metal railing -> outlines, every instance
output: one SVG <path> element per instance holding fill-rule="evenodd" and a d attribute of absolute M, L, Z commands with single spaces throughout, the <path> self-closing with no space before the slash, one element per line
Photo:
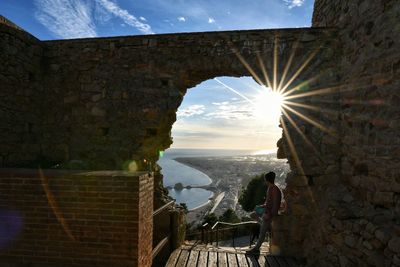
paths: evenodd
<path fill-rule="evenodd" d="M 218 248 L 220 240 L 227 240 L 226 237 L 229 236 L 232 240 L 232 247 L 235 247 L 235 241 L 236 237 L 245 236 L 246 234 L 249 235 L 249 245 L 251 245 L 252 239 L 252 233 L 251 228 L 248 228 L 243 231 L 239 231 L 240 227 L 260 224 L 255 221 L 249 221 L 237 223 L 230 223 L 218 221 L 210 227 L 209 223 L 202 224 L 200 233 L 199 231 L 187 235 L 187 239 L 193 238 L 194 239 L 200 239 L 202 243 L 215 243 Z M 223 226 L 227 226 L 229 227 L 220 228 L 221 224 Z"/>
<path fill-rule="evenodd" d="M 165 247 L 168 242 L 170 242 L 171 236 L 171 232 L 169 232 L 167 236 L 164 238 L 153 248 L 152 253 L 152 258 L 154 259 L 163 248 Z M 167 203 L 153 212 L 153 218 L 165 210 L 169 207 L 174 204 L 175 201 L 171 201 Z"/>
<path fill-rule="evenodd" d="M 216 230 L 216 245 L 218 248 L 219 244 L 219 234 L 220 230 L 219 226 L 222 225 L 232 226 L 230 227 L 221 229 L 221 230 L 228 229 L 233 229 L 232 238 L 232 247 L 235 247 L 235 238 L 238 231 L 236 230 L 240 227 L 246 225 L 246 226 L 251 225 L 259 224 L 259 223 L 255 221 L 251 221 L 236 223 L 230 223 L 217 221 L 211 228 L 211 230 L 217 229 Z M 251 240 L 252 242 L 251 236 L 249 233 L 249 247 L 251 244 Z"/>

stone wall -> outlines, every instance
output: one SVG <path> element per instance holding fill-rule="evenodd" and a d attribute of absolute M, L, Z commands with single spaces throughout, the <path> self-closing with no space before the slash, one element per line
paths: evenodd
<path fill-rule="evenodd" d="M 153 177 L 145 173 L 122 172 L 112 171 L 107 172 L 45 171 L 42 176 L 39 171 L 28 170 L 2 169 L 0 173 L 0 222 L 1 226 L 0 243 L 0 266 L 104 266 L 151 266 L 152 238 Z"/>
<path fill-rule="evenodd" d="M 31 109 L 40 108 L 44 111 L 40 118 L 41 124 L 40 153 L 27 153 L 20 151 L 11 151 L 29 156 L 34 164 L 38 155 L 47 161 L 41 165 L 54 166 L 59 163 L 62 168 L 94 169 L 121 169 L 134 159 L 139 168 L 149 168 L 149 161 L 154 166 L 159 151 L 168 148 L 172 142 L 170 134 L 172 125 L 176 118 L 175 113 L 188 89 L 205 80 L 218 76 L 247 76 L 251 74 L 239 58 L 245 59 L 265 83 L 260 65 L 256 55 L 260 56 L 271 74 L 274 44 L 276 39 L 279 62 L 286 62 L 296 43 L 298 48 L 293 61 L 294 66 L 332 36 L 332 31 L 328 29 L 289 29 L 285 30 L 267 30 L 157 35 L 51 41 L 41 42 L 44 48 L 41 69 L 43 76 L 43 95 L 38 106 L 30 105 Z M 318 66 L 332 55 L 325 45 L 311 66 Z M 16 159 L 8 164 L 22 163 Z M 307 78 L 311 71 L 300 78 Z"/>
<path fill-rule="evenodd" d="M 328 230 L 321 222 L 326 215 L 328 204 L 325 198 L 331 194 L 331 189 L 337 186 L 340 176 L 340 137 L 339 128 L 340 106 L 339 95 L 340 81 L 336 74 L 338 54 L 338 44 L 334 42 L 329 44 L 332 51 L 332 57 L 330 61 L 325 63 L 323 68 L 317 68 L 311 77 L 317 80 L 306 83 L 290 95 L 286 100 L 280 126 L 283 130 L 282 137 L 278 142 L 278 158 L 287 158 L 291 171 L 287 176 L 286 181 L 287 185 L 283 193 L 287 204 L 287 210 L 284 216 L 280 216 L 273 221 L 272 249 L 275 253 L 313 260 L 317 257 L 306 253 L 310 251 L 315 252 L 313 246 L 314 242 L 319 244 Z M 321 249 L 318 253 L 323 253 Z"/>
<path fill-rule="evenodd" d="M 17 25 L 15 24 L 11 21 L 4 17 L 0 15 L 0 24 L 5 25 L 12 28 L 22 31 L 25 31 Z"/>
<path fill-rule="evenodd" d="M 42 74 L 41 63 L 43 50 L 41 42 L 32 36 L 18 28 L 17 26 L 0 16 L 0 119 L 0 166 L 27 166 L 41 160 L 41 148 L 40 141 L 42 133 L 41 128 L 42 119 L 40 105 L 42 98 Z"/>
<path fill-rule="evenodd" d="M 139 169 L 152 169 L 160 151 L 168 148 L 171 143 L 170 129 L 176 118 L 175 113 L 188 89 L 205 80 L 219 76 L 258 76 L 264 84 L 263 65 L 270 75 L 273 71 L 273 55 L 275 49 L 278 56 L 277 73 L 279 82 L 292 55 L 292 65 L 286 77 L 291 77 L 315 51 L 315 55 L 289 88 L 298 87 L 294 94 L 307 96 L 289 100 L 300 113 L 296 114 L 286 108 L 287 115 L 282 117 L 283 138 L 278 142 L 280 156 L 288 159 L 292 172 L 288 175 L 285 196 L 288 203 L 288 213 L 274 221 L 273 238 L 276 251 L 306 259 L 309 266 L 383 266 L 400 265 L 399 145 L 398 124 L 399 48 L 399 1 L 341 1 L 316 0 L 313 21 L 314 27 L 332 27 L 336 28 L 291 29 L 155 35 L 39 42 L 24 32 L 1 25 L 1 59 L 12 65 L 2 64 L 0 80 L 3 96 L 0 101 L 5 120 L 11 127 L 2 126 L 1 139 L 2 166 L 55 165 L 70 168 L 105 169 L 121 169 L 134 161 Z M 144 219 L 150 216 L 143 210 Z"/>
<path fill-rule="evenodd" d="M 400 5 L 398 1 L 375 1 L 371 0 L 351 1 L 342 1 L 316 0 L 312 26 L 336 27 L 338 31 L 337 64 L 335 75 L 337 79 L 337 86 L 329 90 L 336 93 L 329 94 L 332 100 L 319 103 L 338 103 L 331 121 L 322 121 L 335 130 L 337 138 L 332 138 L 323 132 L 319 139 L 314 133 L 317 129 L 303 129 L 307 136 L 322 154 L 325 170 L 318 175 L 313 174 L 307 165 L 307 161 L 314 161 L 313 153 L 304 152 L 302 145 L 297 143 L 301 162 L 306 175 L 301 178 L 286 137 L 280 143 L 281 149 L 287 151 L 293 172 L 288 178 L 289 210 L 289 217 L 277 219 L 276 230 L 282 247 L 293 238 L 299 238 L 299 249 L 288 245 L 288 251 L 296 252 L 299 257 L 307 258 L 307 266 L 400 266 L 400 173 L 399 156 L 400 146 L 398 118 L 400 113 L 399 106 L 400 64 L 399 38 L 400 34 Z M 286 219 L 292 217 L 296 214 L 309 216 L 294 222 Z M 285 237 L 286 231 L 294 228 L 293 234 Z M 321 107 L 321 114 L 327 111 L 329 107 L 324 104 L 325 108 Z M 300 138 L 295 138 L 294 143 L 298 142 Z M 308 193 L 308 197 L 300 197 Z"/>

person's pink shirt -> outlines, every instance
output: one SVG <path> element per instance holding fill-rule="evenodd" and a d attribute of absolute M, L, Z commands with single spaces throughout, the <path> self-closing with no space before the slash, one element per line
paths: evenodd
<path fill-rule="evenodd" d="M 265 214 L 264 219 L 266 220 L 270 219 L 278 214 L 278 211 L 280 207 L 281 201 L 281 192 L 279 188 L 274 184 L 274 185 L 269 186 L 267 191 L 266 200 L 264 204 L 265 209 L 264 214 Z"/>

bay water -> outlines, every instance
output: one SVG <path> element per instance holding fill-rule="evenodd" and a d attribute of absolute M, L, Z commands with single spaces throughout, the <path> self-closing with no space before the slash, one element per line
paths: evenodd
<path fill-rule="evenodd" d="M 174 160 L 175 158 L 186 157 L 218 157 L 231 156 L 250 155 L 255 153 L 251 150 L 234 150 L 200 149 L 167 149 L 157 163 L 161 166 L 162 170 L 161 171 L 164 177 L 163 183 L 165 187 L 170 187 L 169 191 L 169 195 L 176 200 L 176 203 L 185 203 L 190 211 L 207 203 L 212 196 L 213 198 L 213 192 L 202 188 L 189 188 L 191 189 L 184 188 L 181 190 L 176 190 L 173 188 L 176 183 L 182 183 L 183 186 L 198 186 L 207 185 L 211 183 L 210 177 L 198 170 L 180 163 Z"/>

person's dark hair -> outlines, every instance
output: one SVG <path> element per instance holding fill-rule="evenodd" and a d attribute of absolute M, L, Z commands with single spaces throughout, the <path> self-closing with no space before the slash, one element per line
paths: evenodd
<path fill-rule="evenodd" d="M 265 174 L 264 177 L 265 181 L 267 181 L 271 183 L 274 183 L 276 174 L 273 172 L 269 172 Z"/>

